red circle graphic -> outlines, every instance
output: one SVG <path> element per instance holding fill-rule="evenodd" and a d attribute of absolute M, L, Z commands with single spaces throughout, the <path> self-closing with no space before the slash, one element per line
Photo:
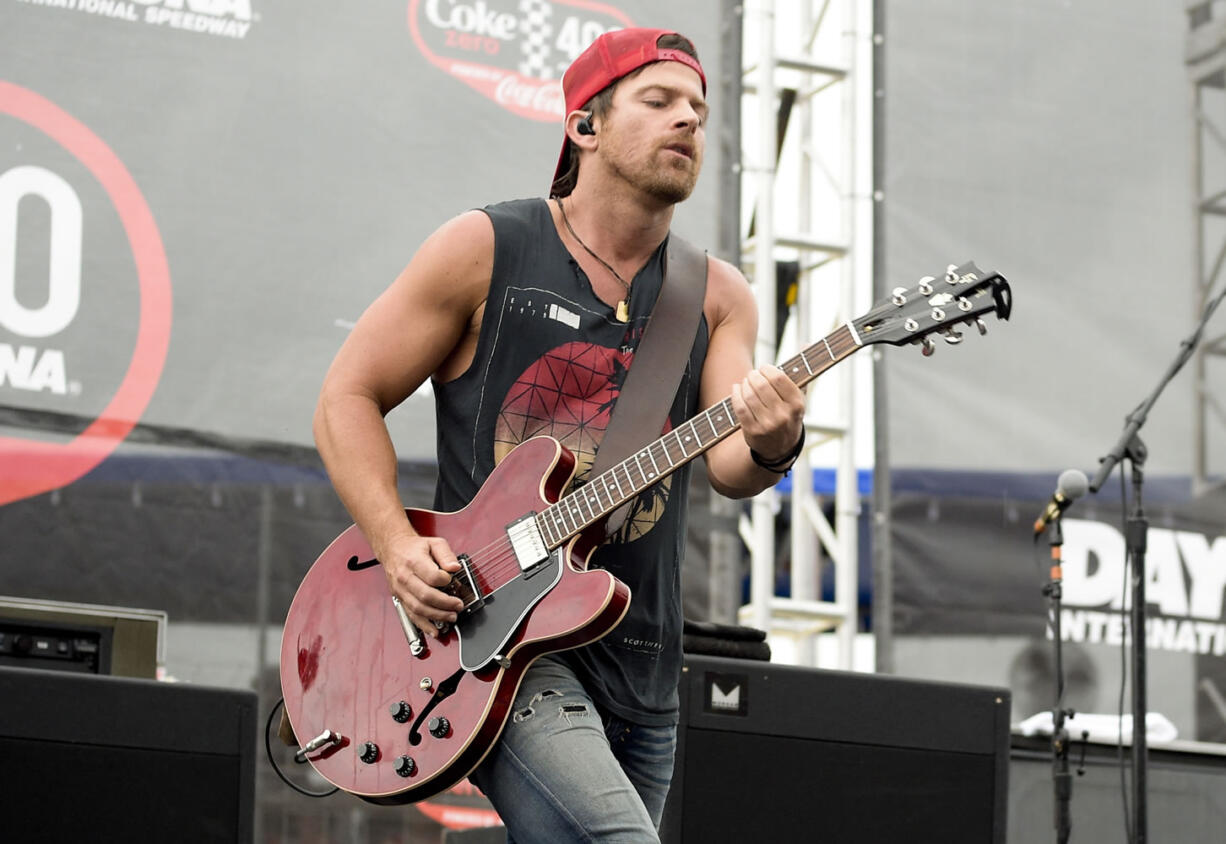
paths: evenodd
<path fill-rule="evenodd" d="M 575 481 L 586 480 L 606 431 L 626 373 L 634 354 L 575 340 L 552 349 L 531 365 L 516 379 L 503 401 L 495 432 L 494 455 L 497 464 L 517 445 L 535 436 L 547 435 L 557 439 L 576 456 Z M 669 475 L 636 497 L 616 538 L 623 542 L 631 541 L 647 534 L 663 514 L 673 482 Z M 663 434 L 671 430 L 671 422 L 666 420 Z"/>
<path fill-rule="evenodd" d="M 168 347 L 171 327 L 171 284 L 164 248 L 152 214 L 132 176 L 115 153 L 86 126 L 42 96 L 14 84 L 0 81 L 0 113 L 12 116 L 43 132 L 80 161 L 101 184 L 119 215 L 133 253 L 138 278 L 140 298 L 139 328 L 129 369 L 108 405 L 80 434 L 67 443 L 53 443 L 0 436 L 0 450 L 6 470 L 0 475 L 0 505 L 46 492 L 74 482 L 102 462 L 130 432 L 144 412 L 160 379 Z"/>

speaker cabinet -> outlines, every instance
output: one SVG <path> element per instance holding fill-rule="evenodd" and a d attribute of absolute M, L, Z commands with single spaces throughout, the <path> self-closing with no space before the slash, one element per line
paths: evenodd
<path fill-rule="evenodd" d="M 664 842 L 761 841 L 821 841 L 825 844 L 900 841 L 980 844 L 1005 841 L 1008 794 L 1010 696 L 1008 690 L 845 672 L 825 671 L 753 661 L 687 656 L 680 689 L 681 708 L 676 767 L 660 833 Z"/>
<path fill-rule="evenodd" d="M 253 839 L 254 777 L 257 718 L 257 696 L 250 692 L 56 671 L 0 667 L 0 791 L 6 811 L 1 836 L 6 844 L 93 841 L 249 842 Z"/>

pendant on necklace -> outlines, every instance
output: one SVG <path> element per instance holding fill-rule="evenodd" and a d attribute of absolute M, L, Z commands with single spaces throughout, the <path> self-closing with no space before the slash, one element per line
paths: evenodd
<path fill-rule="evenodd" d="M 616 309 L 616 316 L 617 320 L 623 323 L 627 323 L 629 316 L 627 302 L 623 297 L 618 303 Z"/>

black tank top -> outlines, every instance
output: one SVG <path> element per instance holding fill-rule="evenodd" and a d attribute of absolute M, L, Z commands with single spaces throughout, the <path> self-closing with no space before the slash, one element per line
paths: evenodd
<path fill-rule="evenodd" d="M 632 282 L 628 323 L 618 322 L 611 307 L 595 296 L 588 279 L 560 241 L 546 201 L 532 198 L 483 208 L 493 223 L 495 238 L 493 271 L 475 355 L 467 371 L 452 381 L 435 384 L 439 472 L 434 508 L 445 512 L 465 507 L 498 462 L 518 443 L 541 434 L 556 438 L 576 455 L 579 481 L 587 476 L 662 283 L 663 243 Z M 620 625 L 597 643 L 556 655 L 574 668 L 597 704 L 620 717 L 651 726 L 677 722 L 677 691 L 682 655 L 680 565 L 684 549 L 689 465 L 635 498 L 622 529 L 595 552 L 589 565 L 606 569 L 630 586 L 632 602 Z M 702 319 L 664 433 L 695 415 L 709 331 Z"/>

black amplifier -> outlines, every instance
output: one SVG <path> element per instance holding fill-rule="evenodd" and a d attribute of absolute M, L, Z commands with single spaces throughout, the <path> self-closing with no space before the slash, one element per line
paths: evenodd
<path fill-rule="evenodd" d="M 820 841 L 826 844 L 903 841 L 978 844 L 1005 841 L 1008 794 L 1010 692 L 1006 689 L 921 681 L 891 676 L 813 669 L 755 661 L 686 655 L 680 689 L 681 710 L 675 771 L 661 829 L 663 842 L 761 841 L 766 842 Z"/>
<path fill-rule="evenodd" d="M 57 670 L 96 674 L 109 674 L 111 669 L 112 629 L 78 624 L 71 625 L 48 622 L 33 623 L 0 617 L 0 666 L 9 666 Z"/>

